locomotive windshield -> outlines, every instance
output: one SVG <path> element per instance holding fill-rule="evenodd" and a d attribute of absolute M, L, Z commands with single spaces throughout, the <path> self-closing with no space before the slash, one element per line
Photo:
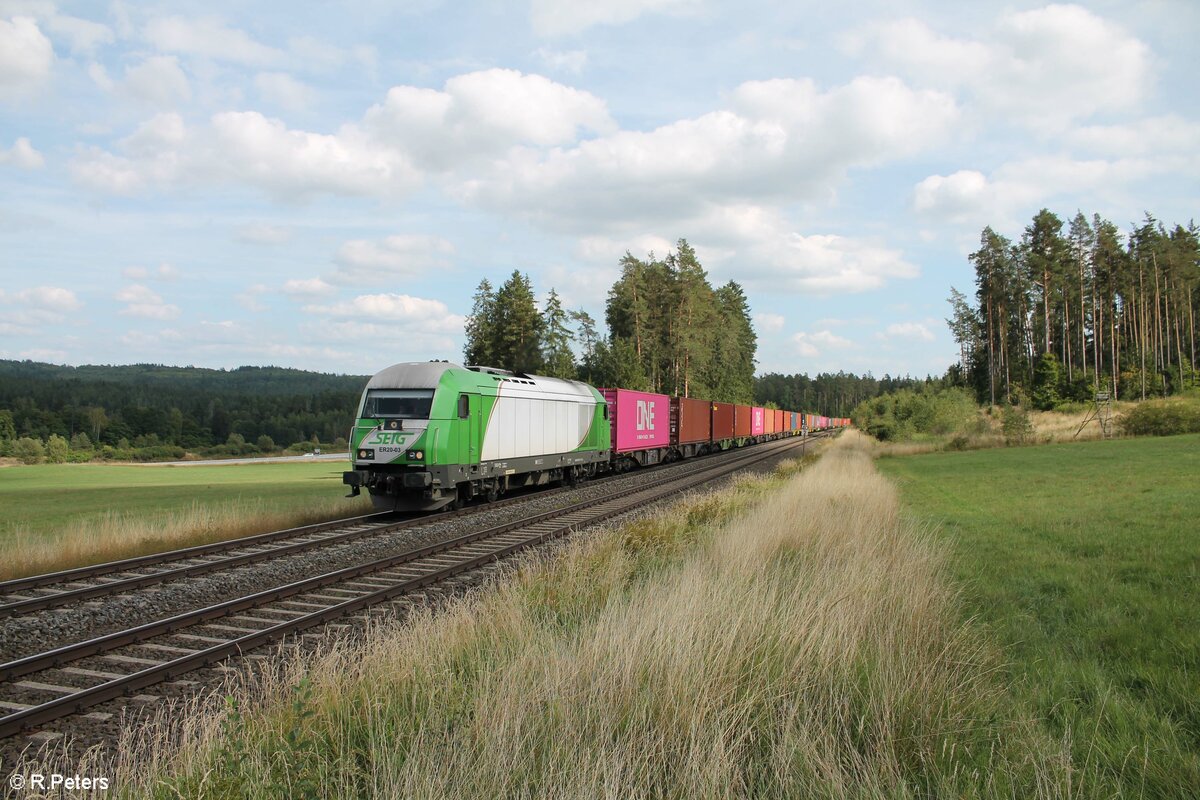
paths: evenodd
<path fill-rule="evenodd" d="M 367 391 L 361 416 L 365 418 L 429 419 L 434 392 L 432 389 L 372 389 Z"/>

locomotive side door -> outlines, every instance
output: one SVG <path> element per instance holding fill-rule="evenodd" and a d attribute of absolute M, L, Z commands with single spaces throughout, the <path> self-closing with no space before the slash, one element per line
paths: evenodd
<path fill-rule="evenodd" d="M 478 393 L 468 393 L 461 396 L 465 398 L 466 410 L 466 419 L 462 420 L 465 429 L 467 446 L 463 454 L 464 464 L 478 465 L 480 461 L 483 431 L 481 423 L 482 406 L 481 397 Z"/>

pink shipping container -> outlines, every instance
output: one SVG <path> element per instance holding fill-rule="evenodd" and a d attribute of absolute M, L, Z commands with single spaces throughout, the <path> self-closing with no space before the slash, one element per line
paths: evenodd
<path fill-rule="evenodd" d="M 765 409 L 761 407 L 752 407 L 751 430 L 751 436 L 758 436 L 763 435 L 765 427 Z"/>
<path fill-rule="evenodd" d="M 611 424 L 613 450 L 618 453 L 669 446 L 670 426 L 670 400 L 668 396 L 622 389 L 600 389 L 608 404 Z"/>

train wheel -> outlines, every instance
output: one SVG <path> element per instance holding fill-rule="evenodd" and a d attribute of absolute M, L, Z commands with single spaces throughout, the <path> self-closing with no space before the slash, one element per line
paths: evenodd
<path fill-rule="evenodd" d="M 497 501 L 499 497 L 499 491 L 496 485 L 494 484 L 489 485 L 484 494 L 484 498 L 487 503 L 493 503 Z"/>
<path fill-rule="evenodd" d="M 443 507 L 446 512 L 456 511 L 461 509 L 465 506 L 464 493 L 461 487 L 456 489 L 454 498 L 450 503 Z"/>

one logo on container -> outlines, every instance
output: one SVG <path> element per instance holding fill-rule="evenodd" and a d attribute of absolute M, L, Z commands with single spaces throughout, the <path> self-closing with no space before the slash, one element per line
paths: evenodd
<path fill-rule="evenodd" d="M 656 428 L 654 422 L 655 416 L 655 401 L 641 400 L 636 400 L 636 430 L 641 431 L 652 431 Z"/>

